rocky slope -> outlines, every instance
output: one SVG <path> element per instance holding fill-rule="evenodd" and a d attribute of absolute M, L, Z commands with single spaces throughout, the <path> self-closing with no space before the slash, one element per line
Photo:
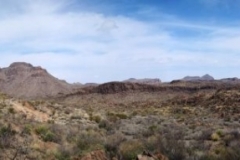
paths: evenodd
<path fill-rule="evenodd" d="M 45 98 L 51 96 L 52 96 L 63 93 L 70 93 L 72 88 L 72 86 L 66 82 L 58 79 L 49 74 L 46 70 L 40 67 L 35 67 L 30 64 L 21 62 L 12 63 L 9 67 L 0 69 L 0 91 L 15 97 L 24 98 Z"/>

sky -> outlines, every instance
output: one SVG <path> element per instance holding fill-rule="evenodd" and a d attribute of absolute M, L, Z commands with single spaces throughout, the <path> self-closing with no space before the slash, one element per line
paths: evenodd
<path fill-rule="evenodd" d="M 166 82 L 186 76 L 201 76 L 205 74 L 209 74 L 218 79 L 230 77 L 240 77 L 240 0 L 33 0 L 0 0 L 0 68 L 7 67 L 14 62 L 27 62 L 47 69 L 49 73 L 60 79 L 63 79 L 70 83 L 78 82 L 83 83 L 93 82 L 100 83 L 111 81 L 119 81 L 131 78 L 158 78 Z"/>

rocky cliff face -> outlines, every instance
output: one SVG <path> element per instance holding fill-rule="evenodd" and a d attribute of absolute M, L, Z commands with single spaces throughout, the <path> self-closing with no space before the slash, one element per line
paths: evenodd
<path fill-rule="evenodd" d="M 11 64 L 9 67 L 0 69 L 0 91 L 1 91 L 12 96 L 22 98 L 43 98 L 56 95 L 62 93 L 67 93 L 71 92 L 72 86 L 69 84 L 56 78 L 51 75 L 44 69 L 40 67 L 35 67 L 30 64 L 22 62 L 18 62 Z"/>

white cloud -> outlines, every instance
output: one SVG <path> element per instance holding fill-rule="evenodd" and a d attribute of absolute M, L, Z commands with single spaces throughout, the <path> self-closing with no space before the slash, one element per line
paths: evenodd
<path fill-rule="evenodd" d="M 197 67 L 203 68 L 201 72 L 207 72 L 206 67 L 240 66 L 238 62 L 235 63 L 237 55 L 229 56 L 228 50 L 236 52 L 240 51 L 239 43 L 240 39 L 239 29 L 213 26 L 200 25 L 182 21 L 146 22 L 123 16 L 108 16 L 98 13 L 82 11 L 73 12 L 67 11 L 63 11 L 67 1 L 57 1 L 53 0 L 47 1 L 37 1 L 23 0 L 24 3 L 12 13 L 14 16 L 0 19 L 0 37 L 1 59 L 0 66 L 6 66 L 15 61 L 24 61 L 47 68 L 53 75 L 71 82 L 77 81 L 82 82 L 89 82 L 94 81 L 101 82 L 113 80 L 120 80 L 132 77 L 142 78 L 147 77 L 158 77 L 168 81 L 174 77 L 176 71 L 180 72 L 176 75 L 180 75 L 188 73 L 186 68 Z M 181 37 L 176 37 L 171 33 L 180 27 L 187 30 L 192 28 L 197 32 L 203 32 L 204 36 L 193 39 L 185 39 Z M 16 7 L 9 5 L 9 11 Z M 190 74 L 195 72 L 189 69 Z M 0 4 L 5 2 L 0 0 Z M 175 71 L 170 69 L 175 67 Z M 163 77 L 161 75 L 168 75 Z"/>

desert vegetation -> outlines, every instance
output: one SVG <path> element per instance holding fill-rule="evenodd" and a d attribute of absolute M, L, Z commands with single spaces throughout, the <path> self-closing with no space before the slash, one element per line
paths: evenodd
<path fill-rule="evenodd" d="M 144 154 L 154 159 L 185 160 L 219 160 L 240 159 L 239 149 L 240 145 L 240 133 L 239 129 L 240 123 L 239 119 L 240 113 L 238 108 L 240 92 L 236 89 L 204 90 L 195 91 L 145 92 L 124 92 L 112 94 L 104 94 L 97 93 L 78 96 L 73 95 L 65 97 L 51 99 L 33 100 L 15 99 L 2 94 L 0 97 L 0 145 L 1 159 L 56 159 L 58 160 L 93 159 L 97 157 L 100 159 L 107 159 L 132 160 Z"/>

